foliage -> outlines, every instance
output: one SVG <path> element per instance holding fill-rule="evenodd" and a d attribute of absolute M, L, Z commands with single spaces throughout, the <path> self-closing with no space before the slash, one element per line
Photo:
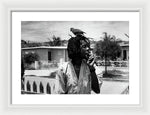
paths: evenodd
<path fill-rule="evenodd" d="M 105 31 L 104 34 L 103 40 L 98 41 L 96 44 L 94 49 L 97 56 L 101 56 L 99 57 L 103 60 L 105 60 L 105 74 L 107 74 L 107 65 L 110 60 L 115 60 L 121 55 L 119 55 L 121 51 L 121 48 L 118 43 L 115 36 L 108 35 Z"/>
<path fill-rule="evenodd" d="M 55 37 L 57 36 L 53 35 L 52 40 L 49 38 L 47 39 L 50 41 L 46 42 L 35 42 L 29 41 L 21 40 L 21 46 L 22 48 L 29 47 L 33 47 L 46 46 L 60 46 L 65 43 L 67 42 L 65 40 L 61 40 L 61 38 L 59 37 Z"/>
<path fill-rule="evenodd" d="M 29 41 L 21 40 L 21 46 L 22 48 L 29 47 L 35 47 L 42 46 L 44 44 L 37 42 L 33 42 Z"/>
<path fill-rule="evenodd" d="M 61 46 L 62 42 L 60 37 L 56 37 L 54 34 L 51 41 L 51 39 L 49 39 L 49 45 L 52 46 Z"/>
<path fill-rule="evenodd" d="M 23 56 L 24 61 L 26 64 L 30 64 L 34 63 L 34 62 L 39 60 L 39 55 L 37 53 L 33 53 L 29 52 L 31 53 L 25 54 Z"/>
<path fill-rule="evenodd" d="M 25 40 L 21 40 L 21 46 L 22 48 L 26 47 L 27 43 Z"/>
<path fill-rule="evenodd" d="M 115 36 L 107 35 L 107 33 L 103 33 L 105 34 L 103 38 L 103 40 L 98 41 L 96 44 L 94 49 L 96 54 L 98 55 L 96 56 L 100 56 L 102 60 L 115 60 L 121 55 L 119 55 L 121 51 L 121 48 L 116 40 L 116 37 Z"/>

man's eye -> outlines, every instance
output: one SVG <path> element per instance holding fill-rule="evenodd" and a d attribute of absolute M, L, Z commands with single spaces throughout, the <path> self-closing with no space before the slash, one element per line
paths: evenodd
<path fill-rule="evenodd" d="M 83 45 L 82 48 L 86 48 L 86 45 Z"/>

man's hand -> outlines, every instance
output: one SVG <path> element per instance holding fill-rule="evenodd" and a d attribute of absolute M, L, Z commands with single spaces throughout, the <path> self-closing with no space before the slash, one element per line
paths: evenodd
<path fill-rule="evenodd" d="M 92 53 L 91 53 L 87 61 L 87 64 L 90 64 L 88 65 L 93 66 L 95 62 L 96 58 L 96 56 Z"/>

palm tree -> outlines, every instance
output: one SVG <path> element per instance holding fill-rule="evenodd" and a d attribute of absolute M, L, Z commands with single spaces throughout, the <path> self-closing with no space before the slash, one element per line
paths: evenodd
<path fill-rule="evenodd" d="M 113 36 L 107 34 L 107 32 L 102 33 L 104 34 L 103 38 L 102 38 L 103 40 L 98 41 L 96 44 L 94 50 L 95 48 L 95 53 L 98 54 L 96 55 L 101 57 L 101 59 L 104 59 L 105 63 L 105 74 L 107 74 L 107 70 L 108 62 L 111 60 L 116 60 L 117 56 L 118 58 L 118 53 L 121 52 L 121 48 L 116 40 L 116 38 L 113 34 Z"/>

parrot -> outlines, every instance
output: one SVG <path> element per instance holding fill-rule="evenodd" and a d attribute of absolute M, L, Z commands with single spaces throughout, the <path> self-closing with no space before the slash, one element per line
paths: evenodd
<path fill-rule="evenodd" d="M 83 35 L 85 32 L 79 29 L 71 28 L 70 29 L 70 30 L 73 34 L 77 36 L 78 35 Z"/>

